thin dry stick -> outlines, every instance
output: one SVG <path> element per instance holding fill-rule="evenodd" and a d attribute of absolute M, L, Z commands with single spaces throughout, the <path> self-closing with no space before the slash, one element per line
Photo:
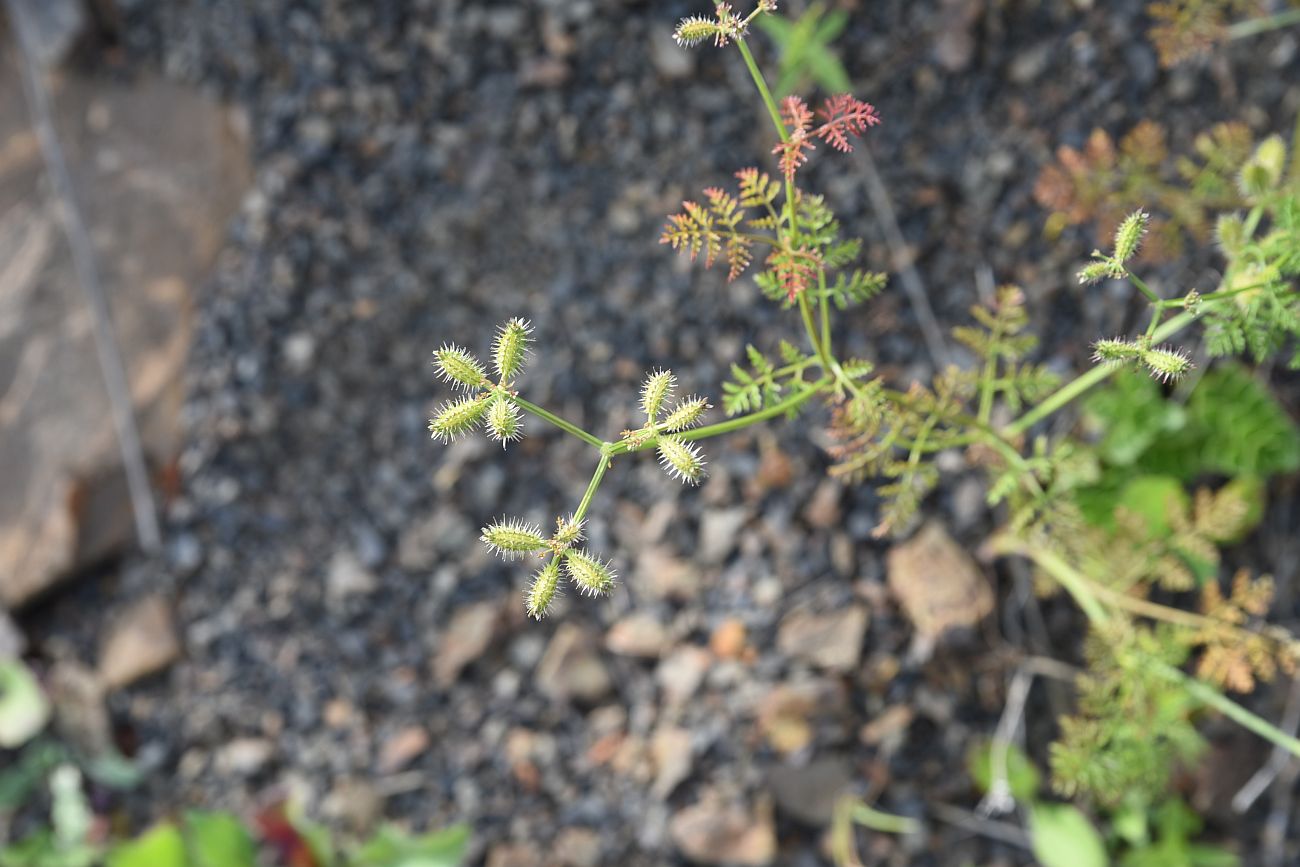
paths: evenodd
<path fill-rule="evenodd" d="M 990 764 L 991 780 L 989 790 L 977 805 L 976 814 L 983 818 L 1007 813 L 1015 809 L 1015 799 L 1010 786 L 1008 760 L 1011 745 L 1019 728 L 1034 675 L 1022 665 L 1016 672 L 1009 687 L 1005 706 L 994 735 L 990 753 Z"/>
<path fill-rule="evenodd" d="M 1231 803 L 1234 811 L 1240 814 L 1247 812 L 1256 801 L 1291 763 L 1294 757 L 1282 747 L 1275 747 L 1269 759 L 1234 796 Z M 1280 727 L 1285 731 L 1294 734 L 1300 726 L 1300 675 L 1293 679 Z"/>
<path fill-rule="evenodd" d="M 127 376 L 113 328 L 91 241 L 77 205 L 71 178 L 52 120 L 48 96 L 37 61 L 33 26 L 24 0 L 5 0 L 13 24 L 22 61 L 21 68 L 27 101 L 71 251 L 74 269 L 92 314 L 94 343 L 109 399 L 127 481 L 138 541 L 143 551 L 152 552 L 159 548 L 161 536 L 142 445 L 135 419 Z"/>
<path fill-rule="evenodd" d="M 890 249 L 894 267 L 898 269 L 900 281 L 919 324 L 929 354 L 936 369 L 943 369 L 949 358 L 949 351 L 923 283 L 914 265 L 889 195 L 866 144 L 855 149 L 865 174 L 867 192 L 881 230 Z"/>
<path fill-rule="evenodd" d="M 930 806 L 929 810 L 938 820 L 978 835 L 1025 849 L 1032 849 L 1032 841 L 1029 835 L 1018 826 L 1005 822 L 983 818 L 975 814 L 954 806 L 942 803 L 935 803 Z"/>

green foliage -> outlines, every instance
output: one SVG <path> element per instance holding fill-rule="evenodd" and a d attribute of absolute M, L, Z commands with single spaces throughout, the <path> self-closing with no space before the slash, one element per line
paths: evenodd
<path fill-rule="evenodd" d="M 1158 806 L 1149 818 L 1145 809 L 1131 810 L 1132 821 L 1127 825 L 1134 830 L 1123 838 L 1128 847 L 1119 860 L 1120 867 L 1237 867 L 1241 862 L 1235 855 L 1221 848 L 1192 842 L 1193 838 L 1202 831 L 1202 822 L 1199 816 L 1178 798 L 1170 798 Z M 1117 832 L 1124 826 L 1121 815 L 1117 814 L 1112 821 Z M 1152 835 L 1150 825 L 1155 827 Z"/>
<path fill-rule="evenodd" d="M 1042 780 L 1039 770 L 1022 750 L 1013 744 L 1006 744 L 1006 756 L 1005 779 L 1012 797 L 1019 802 L 1028 803 L 1036 801 Z M 991 790 L 994 778 L 993 762 L 994 748 L 990 742 L 982 741 L 974 744 L 967 756 L 967 768 L 972 780 L 981 791 L 987 793 Z"/>
<path fill-rule="evenodd" d="M 1077 809 L 1068 805 L 1044 803 L 1033 804 L 1029 814 L 1029 828 L 1035 856 L 1044 867 L 1107 867 L 1109 862 L 1104 841 L 1090 821 Z"/>
<path fill-rule="evenodd" d="M 813 83 L 828 93 L 850 92 L 852 85 L 847 73 L 830 44 L 842 34 L 848 22 L 848 14 L 840 9 L 827 10 L 825 2 L 814 2 L 794 21 L 775 15 L 760 17 L 758 24 L 777 46 L 779 54 L 779 68 L 774 90 L 778 98 L 807 90 Z"/>
<path fill-rule="evenodd" d="M 13 749 L 22 745 L 37 735 L 47 724 L 51 711 L 49 703 L 30 669 L 20 661 L 16 660 L 0 660 L 0 748 Z"/>
<path fill-rule="evenodd" d="M 1179 666 L 1188 656 L 1188 647 L 1171 629 L 1138 627 L 1118 623 L 1107 626 L 1096 625 L 1085 644 L 1088 672 L 1078 678 L 1078 710 L 1061 721 L 1061 738 L 1052 746 L 1051 761 L 1054 788 L 1066 797 L 1085 796 L 1112 806 L 1131 794 L 1149 802 L 1162 798 L 1174 769 L 1192 762 L 1203 750 L 1204 742 L 1190 719 L 1196 704 L 1182 688 L 1160 674 L 1156 664 Z"/>
<path fill-rule="evenodd" d="M 1300 467 L 1300 429 L 1266 388 L 1241 365 L 1221 363 L 1197 382 L 1184 404 L 1164 398 L 1157 383 L 1133 374 L 1116 375 L 1109 386 L 1096 392 L 1083 403 L 1086 416 L 1102 435 L 1097 446 L 1099 454 L 1111 467 L 1124 468 L 1130 477 L 1134 470 L 1192 481 L 1208 475 L 1263 477 L 1291 472 Z"/>

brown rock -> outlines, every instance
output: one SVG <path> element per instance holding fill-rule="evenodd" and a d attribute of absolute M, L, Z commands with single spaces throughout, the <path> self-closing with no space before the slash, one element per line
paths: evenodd
<path fill-rule="evenodd" d="M 646 614 L 634 614 L 620 620 L 612 626 L 606 636 L 606 647 L 612 652 L 622 655 L 646 658 L 656 658 L 662 654 L 668 639 L 666 630 L 656 617 Z"/>
<path fill-rule="evenodd" d="M 538 846 L 533 844 L 505 843 L 494 845 L 488 852 L 485 867 L 542 867 L 543 862 Z"/>
<path fill-rule="evenodd" d="M 380 773 L 386 774 L 395 772 L 405 767 L 425 752 L 430 744 L 430 738 L 426 730 L 419 726 L 410 726 L 399 731 L 385 739 L 380 749 L 377 768 Z"/>
<path fill-rule="evenodd" d="M 180 656 L 181 646 L 175 630 L 170 604 L 159 595 L 151 595 L 143 598 L 122 613 L 109 629 L 101 648 L 99 668 L 100 678 L 109 689 L 120 688 L 166 668 Z"/>
<path fill-rule="evenodd" d="M 993 609 L 994 601 L 992 590 L 970 555 L 959 546 L 938 523 L 928 523 L 910 540 L 892 547 L 887 558 L 888 586 L 922 638 L 936 640 L 949 628 L 974 626 Z"/>
<path fill-rule="evenodd" d="M 262 770 L 274 755 L 275 748 L 273 743 L 264 738 L 237 738 L 223 746 L 218 752 L 216 758 L 217 767 L 222 773 L 240 776 L 252 776 Z"/>
<path fill-rule="evenodd" d="M 836 803 L 854 777 L 853 765 L 845 756 L 821 756 L 804 766 L 780 766 L 773 769 L 767 777 L 778 810 L 810 826 L 821 827 L 831 824 Z"/>
<path fill-rule="evenodd" d="M 491 644 L 500 625 L 501 605 L 496 601 L 477 602 L 457 609 L 441 638 L 432 666 L 435 679 L 441 686 L 448 686 L 456 680 L 464 668 L 482 656 Z"/>
<path fill-rule="evenodd" d="M 656 672 L 656 678 L 664 693 L 666 701 L 670 704 L 679 704 L 693 696 L 698 689 L 712 662 L 712 655 L 702 648 L 686 645 L 676 649 L 661 661 Z"/>
<path fill-rule="evenodd" d="M 782 620 L 778 633 L 777 646 L 782 653 L 804 660 L 818 667 L 837 672 L 848 672 L 857 668 L 868 623 L 868 612 L 863 605 L 851 605 L 840 610 L 824 614 L 815 614 L 800 610 L 792 612 Z"/>
<path fill-rule="evenodd" d="M 613 682 L 597 649 L 597 643 L 591 635 L 572 623 L 564 623 L 557 630 L 537 668 L 536 677 L 540 691 L 557 700 L 574 700 L 586 703 L 595 703 L 612 689 Z"/>
<path fill-rule="evenodd" d="M 601 850 L 599 835 L 593 829 L 575 827 L 561 830 L 554 841 L 554 854 L 558 867 L 596 867 L 600 864 Z"/>
<path fill-rule="evenodd" d="M 6 60 L 0 85 L 0 257 L 0 427 L 0 604 L 18 607 L 78 569 L 112 554 L 133 538 L 132 515 L 84 291 L 75 274 L 58 207 L 50 195 L 16 73 Z M 247 148 L 232 114 L 192 89 L 146 77 L 126 82 L 61 75 L 54 95 L 55 117 L 87 228 L 104 254 L 98 262 L 146 453 L 156 467 L 170 461 L 178 446 L 184 367 L 192 333 L 189 288 L 206 274 L 249 180 Z M 95 125 L 86 121 L 91 116 L 108 119 Z"/>
<path fill-rule="evenodd" d="M 669 549 L 663 546 L 654 546 L 643 550 L 637 561 L 634 580 L 638 587 L 643 587 L 653 598 L 680 601 L 689 601 L 695 598 L 700 590 L 700 577 L 697 570 L 689 563 L 673 555 Z"/>
<path fill-rule="evenodd" d="M 710 648 L 715 655 L 722 659 L 737 659 L 743 656 L 746 649 L 747 631 L 743 622 L 734 618 L 730 618 L 717 625 L 710 637 Z"/>
<path fill-rule="evenodd" d="M 104 685 L 97 673 L 73 660 L 61 660 L 55 664 L 48 677 L 47 689 L 54 712 L 54 720 L 59 736 L 84 755 L 102 755 L 113 746 L 112 727 L 107 707 Z"/>
<path fill-rule="evenodd" d="M 655 766 L 655 779 L 651 791 L 654 796 L 661 799 L 667 798 L 678 785 L 689 776 L 693 763 L 691 736 L 688 730 L 677 727 L 664 727 L 655 731 L 651 739 L 650 750 Z"/>
<path fill-rule="evenodd" d="M 780 753 L 788 754 L 800 751 L 812 743 L 814 733 L 811 718 L 817 706 L 821 692 L 817 684 L 816 683 L 782 684 L 771 690 L 759 703 L 757 723 L 758 728 L 770 745 Z"/>
<path fill-rule="evenodd" d="M 818 485 L 804 510 L 804 517 L 810 526 L 820 529 L 826 529 L 838 525 L 841 515 L 840 501 L 843 494 L 843 485 L 832 479 L 824 479 Z"/>
<path fill-rule="evenodd" d="M 712 793 L 706 793 L 702 800 L 677 812 L 670 820 L 670 833 L 675 844 L 687 858 L 696 863 L 708 865 L 736 865 L 740 867 L 763 867 L 775 859 L 777 846 L 770 806 L 764 805 L 751 812 L 740 806 L 726 803 Z"/>

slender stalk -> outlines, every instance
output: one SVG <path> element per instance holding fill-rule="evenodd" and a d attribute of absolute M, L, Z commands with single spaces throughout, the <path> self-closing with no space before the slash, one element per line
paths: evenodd
<path fill-rule="evenodd" d="M 736 44 L 745 62 L 749 72 L 761 96 L 773 123 L 783 143 L 789 141 L 789 134 L 781 118 L 780 112 L 763 75 L 744 39 L 737 39 Z"/>
<path fill-rule="evenodd" d="M 1291 9 L 1267 17 L 1251 19 L 1239 22 L 1228 27 L 1227 37 L 1230 41 L 1249 37 L 1300 23 L 1300 9 Z"/>
<path fill-rule="evenodd" d="M 1003 432 L 1008 436 L 1020 435 L 1042 420 L 1063 408 L 1095 386 L 1100 384 L 1120 370 L 1124 365 L 1100 365 L 1075 378 L 1035 407 L 1008 425 Z M 1159 342 L 1175 335 L 1193 323 L 1199 317 L 1191 312 L 1185 312 L 1167 321 L 1151 335 L 1153 342 Z"/>
<path fill-rule="evenodd" d="M 819 301 L 821 336 L 821 342 L 828 356 L 834 357 L 832 348 L 829 303 L 827 295 L 825 270 L 820 268 L 818 273 L 820 294 Z"/>
<path fill-rule="evenodd" d="M 1167 679 L 1179 684 L 1192 696 L 1203 704 L 1218 711 L 1251 732 L 1296 756 L 1300 756 L 1300 740 L 1243 707 L 1209 685 L 1164 662 L 1151 660 L 1154 669 Z"/>
<path fill-rule="evenodd" d="M 1092 623 L 1101 624 L 1109 621 L 1109 614 L 1092 592 L 1087 580 L 1057 554 L 1044 548 L 1033 546 L 1010 535 L 999 535 L 990 540 L 990 547 L 995 553 L 1003 555 L 1018 555 L 1028 558 L 1059 583 L 1070 594 Z"/>
<path fill-rule="evenodd" d="M 1228 698 L 1209 685 L 1175 667 L 1156 659 L 1148 659 L 1148 664 L 1165 678 L 1178 684 L 1199 702 L 1218 711 L 1253 733 L 1300 757 L 1300 740 L 1282 730 Z M 1029 558 L 1067 590 L 1094 624 L 1106 623 L 1111 616 L 1101 604 L 1086 578 L 1053 552 L 1033 546 L 1012 537 L 1001 536 L 994 539 L 992 545 L 994 552 L 1001 554 L 1017 554 Z"/>
<path fill-rule="evenodd" d="M 801 405 L 816 395 L 824 393 L 834 381 L 832 377 L 824 377 L 803 390 L 778 403 L 759 411 L 710 425 L 686 431 L 675 436 L 685 441 L 691 441 L 709 438 L 732 432 L 767 420 L 781 415 Z M 607 449 L 607 455 L 611 457 L 622 454 L 642 451 L 655 447 L 655 441 L 652 440 L 630 448 L 626 442 L 618 442 Z"/>
<path fill-rule="evenodd" d="M 1141 292 L 1154 304 L 1159 304 L 1162 299 L 1138 276 L 1130 270 L 1125 269 L 1128 277 L 1135 287 Z"/>
<path fill-rule="evenodd" d="M 590 433 L 559 417 L 541 407 L 515 395 L 509 395 L 509 399 L 522 409 L 538 417 L 593 446 L 599 449 L 604 446 L 604 442 Z"/>
<path fill-rule="evenodd" d="M 590 506 L 596 492 L 610 463 L 609 458 L 603 448 L 594 472 L 587 488 L 574 514 L 573 521 L 580 521 L 584 518 Z"/>

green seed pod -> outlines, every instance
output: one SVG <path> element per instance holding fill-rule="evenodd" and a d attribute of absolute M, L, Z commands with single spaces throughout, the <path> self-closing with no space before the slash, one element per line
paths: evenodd
<path fill-rule="evenodd" d="M 721 30 L 717 22 L 700 17 L 689 17 L 680 21 L 674 32 L 674 39 L 680 47 L 690 47 L 707 40 L 716 38 Z"/>
<path fill-rule="evenodd" d="M 1277 188 L 1281 182 L 1285 171 L 1286 161 L 1286 145 L 1280 136 L 1274 135 L 1261 142 L 1252 156 L 1242 168 L 1240 183 L 1243 194 L 1247 196 L 1258 196 Z"/>
<path fill-rule="evenodd" d="M 525 523 L 516 519 L 508 519 L 488 526 L 482 529 L 480 539 L 484 542 L 491 552 L 507 559 L 512 559 L 546 548 L 547 541 L 537 526 Z"/>
<path fill-rule="evenodd" d="M 1145 349 L 1141 354 L 1141 360 L 1148 368 L 1152 376 L 1163 382 L 1179 379 L 1192 369 L 1193 364 L 1184 352 L 1176 349 L 1162 348 Z"/>
<path fill-rule="evenodd" d="M 496 371 L 503 380 L 510 380 L 521 371 L 525 362 L 530 341 L 531 324 L 526 320 L 517 317 L 509 320 L 499 328 L 493 347 L 493 360 Z"/>
<path fill-rule="evenodd" d="M 612 589 L 616 576 L 612 568 L 608 565 L 593 557 L 587 551 L 569 550 L 564 555 L 565 570 L 580 592 L 593 596 L 606 594 Z"/>
<path fill-rule="evenodd" d="M 558 587 L 560 575 L 560 570 L 558 558 L 552 558 L 546 565 L 535 574 L 525 597 L 525 606 L 527 614 L 534 619 L 540 619 L 547 614 L 555 598 L 559 593 Z"/>
<path fill-rule="evenodd" d="M 557 518 L 557 528 L 551 542 L 554 547 L 560 550 L 567 549 L 583 539 L 583 528 L 586 521 L 576 521 L 571 517 Z"/>
<path fill-rule="evenodd" d="M 429 427 L 432 437 L 446 443 L 472 430 L 483 417 L 489 407 L 487 401 L 481 397 L 467 397 L 459 400 L 444 403 L 430 420 Z"/>
<path fill-rule="evenodd" d="M 1134 256 L 1140 247 L 1141 241 L 1147 230 L 1150 218 L 1146 212 L 1138 210 L 1125 219 L 1121 224 L 1116 233 L 1113 259 L 1117 263 L 1126 262 Z"/>
<path fill-rule="evenodd" d="M 1102 258 L 1091 262 L 1079 271 L 1077 276 L 1080 283 L 1087 284 L 1095 283 L 1107 278 L 1116 278 L 1124 276 L 1123 266 L 1108 258 Z"/>
<path fill-rule="evenodd" d="M 687 429 L 696 425 L 711 406 L 703 397 L 692 396 L 683 400 L 678 403 L 664 421 L 664 429 L 671 432 L 677 432 Z"/>
<path fill-rule="evenodd" d="M 1215 233 L 1217 241 L 1224 255 L 1230 258 L 1237 257 L 1244 245 L 1246 240 L 1244 222 L 1238 214 L 1222 214 L 1216 222 Z"/>
<path fill-rule="evenodd" d="M 1094 345 L 1093 361 L 1099 363 L 1122 363 L 1136 359 L 1141 355 L 1141 351 L 1136 344 L 1122 339 L 1105 339 L 1097 341 Z"/>
<path fill-rule="evenodd" d="M 689 484 L 697 484 L 704 478 L 705 472 L 703 458 L 699 448 L 676 437 L 660 436 L 657 447 L 661 465 L 669 475 Z"/>
<path fill-rule="evenodd" d="M 434 353 L 440 376 L 449 384 L 466 389 L 475 389 L 488 384 L 485 371 L 479 362 L 469 352 L 454 344 L 447 344 Z"/>
<path fill-rule="evenodd" d="M 521 438 L 522 434 L 522 423 L 518 407 L 511 401 L 503 397 L 498 397 L 490 406 L 487 414 L 486 423 L 489 435 L 502 443 L 503 449 L 511 441 Z"/>
<path fill-rule="evenodd" d="M 648 376 L 643 385 L 641 395 L 641 405 L 647 416 L 648 421 L 652 423 L 656 421 L 665 401 L 672 397 L 676 384 L 676 378 L 670 370 L 658 370 Z"/>

